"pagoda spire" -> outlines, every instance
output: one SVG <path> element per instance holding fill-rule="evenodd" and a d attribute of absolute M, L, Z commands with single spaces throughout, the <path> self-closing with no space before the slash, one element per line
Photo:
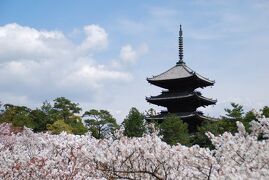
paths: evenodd
<path fill-rule="evenodd" d="M 179 60 L 177 64 L 181 64 L 184 63 L 183 58 L 183 34 L 182 27 L 180 24 L 179 38 Z"/>

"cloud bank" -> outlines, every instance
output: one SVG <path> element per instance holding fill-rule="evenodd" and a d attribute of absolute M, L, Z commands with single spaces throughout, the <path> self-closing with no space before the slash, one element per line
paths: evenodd
<path fill-rule="evenodd" d="M 108 33 L 101 27 L 97 25 L 88 25 L 83 28 L 85 37 L 81 42 L 77 44 L 71 41 L 63 32 L 57 31 L 53 31 L 41 30 L 14 23 L 0 26 L 0 91 L 1 101 L 16 103 L 29 103 L 26 101 L 34 101 L 39 102 L 49 98 L 54 98 L 58 96 L 67 96 L 72 95 L 77 101 L 89 101 L 94 99 L 95 94 L 105 88 L 108 88 L 111 83 L 114 86 L 120 86 L 131 81 L 132 77 L 130 73 L 123 70 L 113 69 L 112 65 L 99 63 L 94 57 L 96 52 L 105 51 L 108 45 Z M 127 55 L 123 55 L 126 61 L 133 61 L 135 57 L 130 57 L 127 51 Z M 14 102 L 15 99 L 20 102 Z M 137 58 L 136 52 L 134 55 Z M 131 54 L 133 53 L 131 48 Z"/>

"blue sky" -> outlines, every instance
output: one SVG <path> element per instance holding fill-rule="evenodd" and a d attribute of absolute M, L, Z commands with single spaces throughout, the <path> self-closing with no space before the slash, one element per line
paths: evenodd
<path fill-rule="evenodd" d="M 145 96 L 157 95 L 162 89 L 149 85 L 145 78 L 161 73 L 174 65 L 178 59 L 178 33 L 179 25 L 183 24 L 184 42 L 184 59 L 188 66 L 202 75 L 216 81 L 215 87 L 201 90 L 204 95 L 218 100 L 217 105 L 202 110 L 208 115 L 217 116 L 223 114 L 224 107 L 229 107 L 229 102 L 236 102 L 244 105 L 247 110 L 254 108 L 258 109 L 265 105 L 269 105 L 268 93 L 269 41 L 269 2 L 264 0 L 254 1 L 225 0 L 215 1 L 196 0 L 192 1 L 162 1 L 158 0 L 138 1 L 131 0 L 109 1 L 100 0 L 92 1 L 37 1 L 1 0 L 0 5 L 0 101 L 34 107 L 38 106 L 45 100 L 52 100 L 57 97 L 64 96 L 76 102 L 80 103 L 84 110 L 93 108 L 110 110 L 120 122 L 127 114 L 129 109 L 133 106 L 137 107 L 142 112 L 152 107 L 159 110 L 163 108 L 148 104 L 145 100 Z"/>

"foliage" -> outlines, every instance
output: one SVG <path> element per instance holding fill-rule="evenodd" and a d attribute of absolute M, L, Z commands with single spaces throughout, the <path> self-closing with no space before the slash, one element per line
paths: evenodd
<path fill-rule="evenodd" d="M 59 134 L 64 131 L 64 132 L 71 133 L 72 133 L 72 127 L 70 126 L 66 123 L 65 122 L 64 120 L 58 120 L 56 121 L 52 124 L 48 124 L 47 130 L 48 129 L 52 134 Z"/>
<path fill-rule="evenodd" d="M 15 126 L 20 127 L 25 126 L 29 128 L 33 128 L 34 127 L 34 123 L 32 119 L 29 116 L 31 111 L 32 110 L 24 106 L 17 106 L 9 104 L 5 104 L 4 107 L 4 111 L 1 116 L 0 122 L 9 122 L 13 124 Z"/>
<path fill-rule="evenodd" d="M 258 121 L 251 122 L 251 133 L 247 133 L 242 123 L 238 122 L 238 133 L 234 134 L 227 132 L 219 136 L 208 133 L 209 137 L 216 149 L 211 150 L 197 146 L 187 147 L 180 144 L 171 146 L 161 141 L 157 134 L 147 135 L 137 138 L 129 138 L 118 134 L 118 139 L 114 140 L 112 138 L 104 139 L 96 139 L 90 135 L 77 136 L 64 133 L 57 135 L 51 135 L 47 133 L 33 133 L 30 129 L 25 129 L 22 133 L 12 134 L 9 131 L 13 128 L 9 128 L 6 124 L 0 125 L 0 179 L 105 179 L 269 179 L 269 139 L 259 141 L 258 137 L 261 133 L 265 137 L 269 137 L 269 119 L 258 119 Z"/>
<path fill-rule="evenodd" d="M 207 132 L 210 132 L 216 135 L 220 134 L 221 131 L 224 131 L 222 124 L 223 124 L 222 120 L 214 122 L 210 121 L 203 122 L 203 124 L 199 127 L 198 128 L 196 133 L 191 136 L 190 140 L 192 145 L 196 144 L 200 146 L 201 147 L 209 147 L 211 149 L 215 148 L 214 147 L 211 142 L 209 138 L 206 135 Z"/>
<path fill-rule="evenodd" d="M 2 102 L 0 100 L 0 118 L 1 116 L 4 111 Z"/>
<path fill-rule="evenodd" d="M 247 131 L 249 131 L 249 125 L 250 121 L 257 119 L 257 114 L 254 109 L 246 113 L 245 113 L 243 109 L 243 106 L 235 103 L 231 103 L 232 109 L 228 109 L 228 108 L 225 109 L 226 115 L 226 117 L 222 117 L 223 121 L 223 126 L 224 131 L 220 131 L 219 134 L 224 132 L 225 131 L 228 131 L 234 133 L 237 131 L 236 125 L 236 121 L 238 121 L 242 122 L 245 126 Z"/>
<path fill-rule="evenodd" d="M 83 125 L 82 120 L 79 116 L 75 115 L 81 112 L 79 111 L 83 110 L 80 108 L 78 103 L 74 103 L 72 102 L 68 99 L 64 97 L 59 97 L 54 100 L 54 104 L 52 109 L 49 108 L 52 108 L 48 105 L 44 107 L 43 108 L 49 112 L 47 113 L 51 116 L 49 117 L 55 120 L 53 121 L 63 119 L 65 124 L 67 124 L 70 128 L 71 126 L 71 132 L 78 135 L 84 134 L 87 132 L 87 128 Z"/>
<path fill-rule="evenodd" d="M 70 117 L 70 119 L 67 124 L 72 127 L 72 133 L 77 135 L 81 135 L 87 133 L 85 132 L 89 132 L 88 131 L 87 127 L 85 127 L 80 116 L 76 116 L 74 115 Z"/>
<path fill-rule="evenodd" d="M 129 112 L 129 113 L 126 118 L 125 118 L 123 122 L 124 130 L 124 134 L 129 137 L 142 137 L 142 136 L 146 131 L 144 119 L 144 115 L 139 112 L 136 108 L 132 107 Z"/>
<path fill-rule="evenodd" d="M 87 117 L 90 119 L 86 119 L 85 122 L 86 126 L 88 127 L 89 131 L 91 131 L 93 136 L 98 139 L 104 138 L 105 137 L 111 134 L 113 134 L 116 129 L 120 127 L 118 125 L 116 121 L 116 120 L 108 111 L 104 110 L 98 110 L 92 109 L 88 111 L 86 111 L 83 115 L 83 117 Z"/>
<path fill-rule="evenodd" d="M 189 143 L 188 125 L 181 120 L 178 116 L 173 114 L 169 114 L 163 121 L 160 125 L 160 132 L 159 132 L 162 137 L 162 140 L 169 144 L 174 145 L 178 143 L 185 144 L 183 145 L 188 145 Z"/>
<path fill-rule="evenodd" d="M 224 110 L 225 110 L 226 114 L 227 118 L 226 116 L 227 120 L 229 117 L 229 119 L 240 120 L 242 119 L 244 113 L 243 106 L 235 103 L 233 102 L 231 103 L 232 109 L 225 108 Z"/>
<path fill-rule="evenodd" d="M 223 127 L 224 131 L 228 131 L 234 133 L 237 131 L 236 125 L 236 121 L 242 121 L 244 113 L 243 106 L 232 102 L 231 104 L 232 108 L 231 109 L 227 108 L 224 109 L 226 113 L 226 116 L 222 117 L 223 121 L 223 123 L 221 124 Z M 219 132 L 222 133 L 224 132 Z"/>
<path fill-rule="evenodd" d="M 29 116 L 32 120 L 34 124 L 33 130 L 36 132 L 40 132 L 48 130 L 47 129 L 47 125 L 52 123 L 48 118 L 46 114 L 41 110 L 37 108 L 37 109 L 31 111 L 29 115 Z"/>
<path fill-rule="evenodd" d="M 198 127 L 198 131 L 191 137 L 191 140 L 192 144 L 197 144 L 202 147 L 208 147 L 212 149 L 214 148 L 214 147 L 209 139 L 206 135 L 207 132 L 210 132 L 216 136 L 224 133 L 225 132 L 237 133 L 237 128 L 236 121 L 239 121 L 243 123 L 245 127 L 248 132 L 250 131 L 250 127 L 249 123 L 253 120 L 257 120 L 258 115 L 257 114 L 254 110 L 244 113 L 243 106 L 235 103 L 231 103 L 232 108 L 231 109 L 225 108 L 226 116 L 216 121 L 204 121 L 200 127 Z"/>
<path fill-rule="evenodd" d="M 263 116 L 267 118 L 269 118 L 269 107 L 268 106 L 264 106 L 262 110 L 261 109 L 262 115 Z"/>
<path fill-rule="evenodd" d="M 59 119 L 62 119 L 67 122 L 70 118 L 72 116 L 77 113 L 81 113 L 80 112 L 82 109 L 77 105 L 80 105 L 76 103 L 72 103 L 69 99 L 67 99 L 64 97 L 59 97 L 54 100 L 54 104 L 53 108 L 56 112 L 58 116 Z"/>
<path fill-rule="evenodd" d="M 247 112 L 244 116 L 243 120 L 241 121 L 244 125 L 247 131 L 250 132 L 250 122 L 254 120 L 256 120 L 257 122 L 258 117 L 257 112 L 256 114 L 255 110 L 250 110 L 252 111 Z"/>
<path fill-rule="evenodd" d="M 73 134 L 84 134 L 87 132 L 87 128 L 84 126 L 80 117 L 75 115 L 75 113 L 79 113 L 81 109 L 77 104 L 72 102 L 65 98 L 61 97 L 54 100 L 54 107 L 49 102 L 45 101 L 41 107 L 33 110 L 24 106 L 17 106 L 10 104 L 5 104 L 4 109 L 0 117 L 0 122 L 11 122 L 14 126 L 21 127 L 25 126 L 34 130 L 34 132 L 38 132 L 47 131 L 47 127 L 54 127 L 55 125 L 54 123 L 57 122 L 56 125 L 61 125 L 56 121 L 64 120 L 64 123 L 71 127 Z"/>
<path fill-rule="evenodd" d="M 46 118 L 47 124 L 52 124 L 56 121 L 58 117 L 56 112 L 58 112 L 54 110 L 56 109 L 53 109 L 53 107 L 48 101 L 44 101 L 41 107 L 40 106 L 40 111 L 41 111 L 45 114 Z"/>
<path fill-rule="evenodd" d="M 10 104 L 2 104 L 0 101 L 0 123 L 3 122 L 11 123 L 18 128 L 25 126 L 32 129 L 35 132 L 44 132 L 48 131 L 48 127 L 54 127 L 54 129 L 65 129 L 59 121 L 64 121 L 64 124 L 68 125 L 68 132 L 79 135 L 84 134 L 90 130 L 94 137 L 99 138 L 104 138 L 114 133 L 115 130 L 119 128 L 116 121 L 108 111 L 102 110 L 92 110 L 85 112 L 83 117 L 86 118 L 84 126 L 82 118 L 79 114 L 81 111 L 79 104 L 71 102 L 70 100 L 63 97 L 55 98 L 53 105 L 46 101 L 44 102 L 42 106 L 33 110 L 25 106 L 18 106 Z M 244 113 L 243 106 L 235 103 L 231 103 L 231 108 L 225 108 L 226 115 L 215 122 L 203 122 L 196 133 L 190 135 L 186 134 L 181 135 L 182 130 L 176 131 L 179 125 L 173 126 L 173 123 L 163 124 L 163 130 L 159 134 L 163 136 L 163 140 L 171 144 L 175 144 L 179 142 L 186 145 L 193 144 L 197 144 L 202 147 L 214 148 L 209 138 L 204 134 L 210 131 L 213 134 L 217 136 L 226 132 L 236 133 L 237 131 L 236 121 L 239 121 L 243 123 L 247 132 L 250 132 L 250 127 L 249 122 L 253 120 L 257 120 L 258 117 L 269 117 L 269 106 L 264 106 L 260 111 L 260 115 L 254 110 Z M 160 128 L 160 122 L 145 126 L 142 114 L 135 108 L 131 108 L 123 123 L 125 136 L 134 137 L 141 137 L 143 133 L 148 132 L 146 133 L 154 132 L 156 127 Z M 146 112 L 146 116 L 152 116 L 156 115 L 155 109 L 151 109 Z M 182 136 L 182 140 L 178 140 L 178 136 Z M 56 125 L 53 123 L 57 122 Z"/>

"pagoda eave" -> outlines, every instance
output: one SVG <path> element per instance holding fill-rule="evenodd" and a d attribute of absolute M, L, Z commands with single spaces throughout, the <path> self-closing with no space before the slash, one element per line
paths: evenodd
<path fill-rule="evenodd" d="M 206 116 L 205 116 L 202 114 L 198 112 L 192 112 L 188 113 L 189 112 L 185 113 L 172 113 L 178 115 L 182 120 L 186 120 L 194 118 L 197 118 L 203 121 L 204 120 L 214 121 L 218 121 L 218 119 Z M 155 116 L 147 117 L 146 116 L 146 120 L 150 121 L 151 120 L 164 120 L 165 118 L 168 114 L 169 113 L 162 114 L 162 113 Z"/>
<path fill-rule="evenodd" d="M 183 89 L 187 87 L 192 87 L 192 89 L 201 88 L 203 88 L 209 86 L 213 86 L 215 82 L 209 80 L 207 81 L 204 79 L 199 78 L 199 75 L 195 74 L 194 75 L 184 78 L 173 79 L 163 80 L 154 80 L 150 78 L 147 78 L 148 83 L 167 89 L 174 89 L 183 88 Z"/>
<path fill-rule="evenodd" d="M 198 95 L 195 93 L 191 93 L 189 94 L 178 96 L 166 96 L 162 95 L 156 96 L 146 97 L 147 102 L 157 105 L 167 107 L 165 106 L 169 106 L 169 104 L 174 104 L 178 105 L 182 104 L 186 104 L 186 102 L 192 102 L 192 103 L 197 105 L 198 106 L 204 106 L 216 104 L 217 100 L 207 98 L 203 96 L 199 95 Z"/>

